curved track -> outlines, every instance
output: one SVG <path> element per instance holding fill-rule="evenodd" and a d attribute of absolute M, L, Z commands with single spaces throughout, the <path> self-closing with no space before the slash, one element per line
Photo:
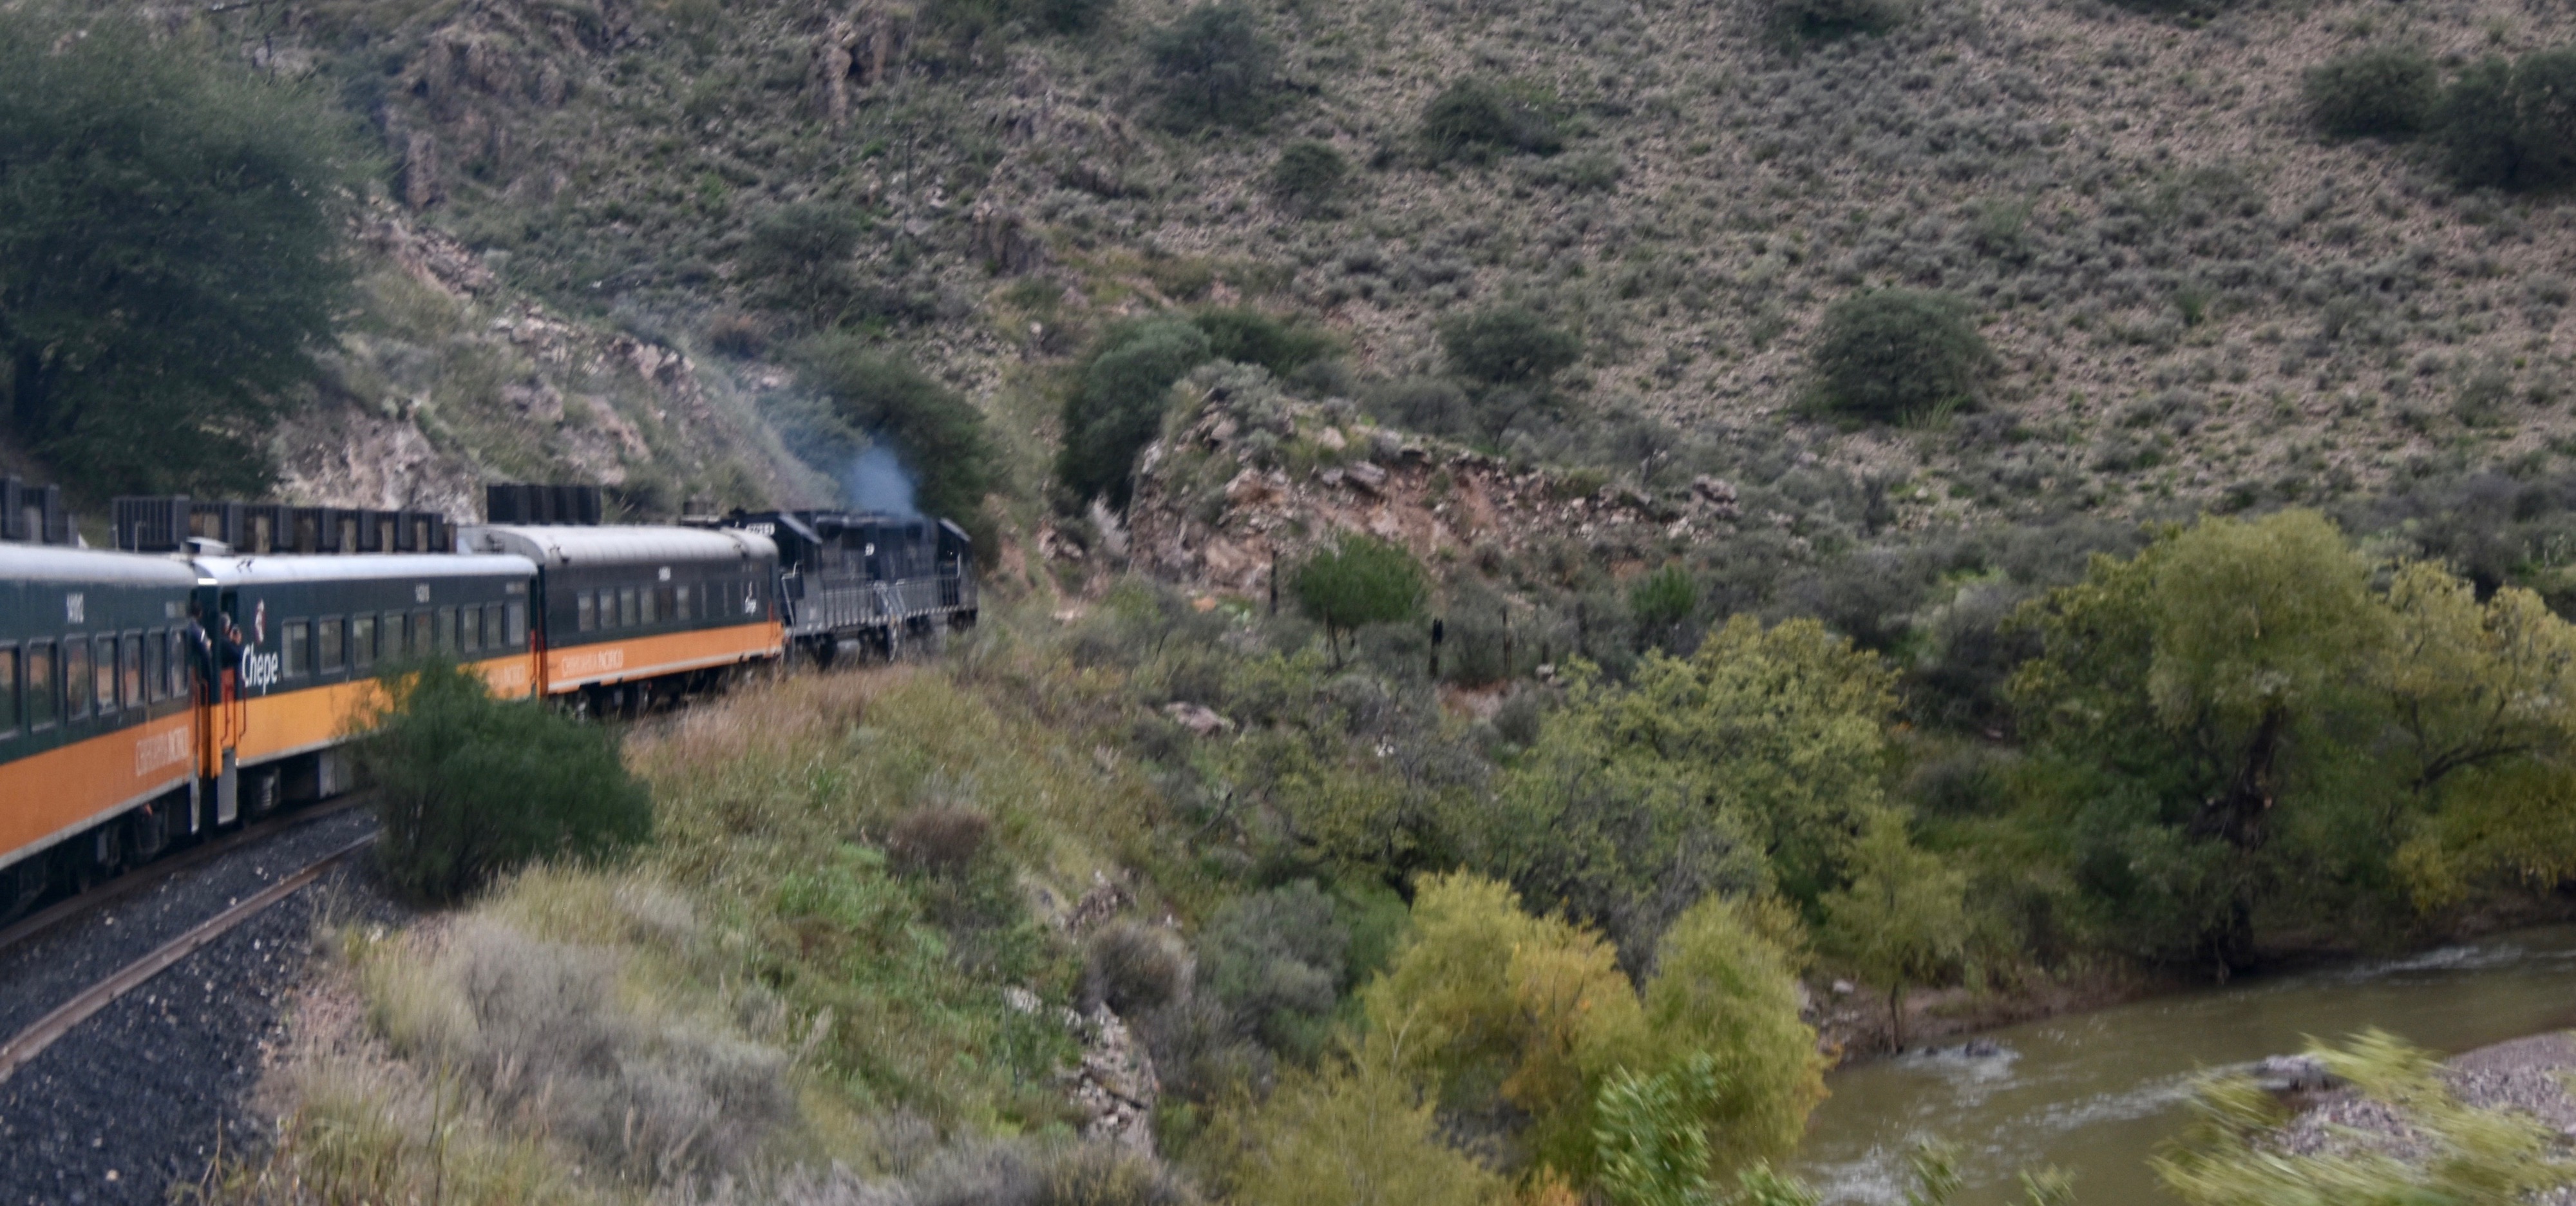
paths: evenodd
<path fill-rule="evenodd" d="M 150 952 L 72 998 L 0 1045 L 0 1083 L 5 1083 L 18 1069 L 101 1009 L 216 939 L 312 883 L 335 864 L 372 844 L 377 838 L 372 833 L 343 846 Z M 237 837 L 253 837 L 247 830 Z"/>
<path fill-rule="evenodd" d="M 230 834 L 210 840 L 175 855 L 150 862 L 0 928 L 0 952 L 7 951 L 27 941 L 188 870 L 273 836 L 348 810 L 365 801 L 363 791 L 246 826 Z"/>

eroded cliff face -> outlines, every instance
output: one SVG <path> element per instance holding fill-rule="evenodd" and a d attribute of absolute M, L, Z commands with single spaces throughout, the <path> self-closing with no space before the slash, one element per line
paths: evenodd
<path fill-rule="evenodd" d="M 498 480 L 565 480 L 606 484 L 640 514 L 670 514 L 687 498 L 718 504 L 809 503 L 828 499 L 831 487 L 788 456 L 733 378 L 657 341 L 569 318 L 505 287 L 484 260 L 457 240 L 387 206 L 363 222 L 361 311 L 322 359 L 324 375 L 316 405 L 276 435 L 281 497 L 303 504 L 437 509 L 458 516 L 479 516 L 483 483 Z"/>
<path fill-rule="evenodd" d="M 1735 533 L 1742 518 L 1734 485 L 1704 476 L 1678 492 L 1656 494 L 1582 475 L 1518 467 L 1490 455 L 1374 425 L 1343 399 L 1307 403 L 1280 392 L 1259 369 L 1218 364 L 1198 371 L 1176 388 L 1185 396 L 1181 415 L 1141 457 L 1135 498 L 1123 525 L 1096 509 L 1081 532 L 1042 533 L 1041 548 L 1056 558 L 1111 557 L 1167 580 L 1210 591 L 1256 596 L 1269 592 L 1272 574 L 1344 532 L 1363 532 L 1402 545 L 1427 562 L 1473 561 L 1487 568 L 1533 556 L 1544 543 L 1568 542 L 1620 569 L 1643 566 L 1669 543 Z"/>

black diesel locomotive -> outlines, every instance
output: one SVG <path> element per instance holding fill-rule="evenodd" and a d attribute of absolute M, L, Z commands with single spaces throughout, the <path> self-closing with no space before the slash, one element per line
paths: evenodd
<path fill-rule="evenodd" d="M 657 526 L 604 524 L 596 487 L 492 486 L 486 524 L 459 527 L 433 513 L 219 503 L 176 498 L 117 499 L 114 552 L 80 547 L 56 492 L 0 479 L 0 918 L 21 910 L 54 884 L 77 885 L 156 855 L 171 843 L 286 804 L 333 795 L 350 785 L 343 749 L 352 719 L 377 698 L 374 674 L 411 656 L 449 656 L 476 670 L 496 694 L 557 699 L 582 710 L 632 711 L 677 699 L 795 655 L 823 662 L 864 649 L 888 653 L 977 617 L 972 542 L 947 521 L 839 511 L 771 511 Z"/>

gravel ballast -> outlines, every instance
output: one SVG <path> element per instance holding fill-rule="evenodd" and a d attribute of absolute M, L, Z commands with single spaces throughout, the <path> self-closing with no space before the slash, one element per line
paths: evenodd
<path fill-rule="evenodd" d="M 363 855 L 193 954 L 85 1021 L 0 1085 L 0 1204 L 163 1203 L 172 1182 L 198 1180 L 219 1150 L 235 1151 L 266 1133 L 242 1104 L 261 1072 L 263 1048 L 277 1038 L 285 1000 L 310 966 L 315 909 L 376 900 Z M 0 1035 L 11 1035 L 114 971 L 368 831 L 374 821 L 361 810 L 319 820 L 195 868 L 0 955 Z"/>

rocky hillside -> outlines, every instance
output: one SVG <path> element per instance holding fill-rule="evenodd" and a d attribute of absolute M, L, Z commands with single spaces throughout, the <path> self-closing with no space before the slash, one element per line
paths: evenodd
<path fill-rule="evenodd" d="M 689 355 L 655 340 L 572 320 L 499 281 L 477 255 L 437 228 L 398 214 L 381 212 L 364 224 L 360 311 L 324 362 L 320 396 L 309 416 L 280 433 L 281 495 L 294 501 L 356 506 L 433 508 L 464 516 L 480 513 L 483 482 L 494 480 L 574 480 L 601 483 L 637 514 L 672 515 L 689 499 L 728 503 L 827 498 L 832 487 L 787 455 L 727 374 L 704 371 Z"/>
<path fill-rule="evenodd" d="M 2452 75 L 2472 59 L 2561 45 L 2576 14 L 2511 0 L 2223 5 L 2197 22 L 2090 0 L 1918 0 L 1887 33 L 1808 45 L 1769 36 L 1760 4 L 1634 5 L 1607 0 L 1250 7 L 1269 51 L 1249 117 L 1214 126 L 1175 120 L 1175 81 L 1148 47 L 1186 8 L 1160 0 L 1066 7 L 1091 28 L 1051 32 L 1052 8 L 763 0 L 328 0 L 206 17 L 275 62 L 329 73 L 384 137 L 398 203 L 474 252 L 506 288 L 690 359 L 728 400 L 787 380 L 782 350 L 820 321 L 866 330 L 977 399 L 1011 448 L 1015 527 L 1038 524 L 1060 370 L 1104 321 L 1158 307 L 1244 303 L 1317 321 L 1348 345 L 1343 369 L 1295 385 L 1321 403 L 1441 369 L 1439 322 L 1493 304 L 1525 304 L 1582 338 L 1582 360 L 1557 382 L 1568 421 L 1503 429 L 1481 444 L 1517 463 L 1583 467 L 1678 501 L 1700 473 L 1767 483 L 1805 461 L 1873 486 L 1899 523 L 2327 499 L 2434 472 L 2551 466 L 2568 440 L 2568 209 L 2554 200 L 2455 189 L 2418 148 L 2317 134 L 2299 89 L 2310 67 L 2363 46 L 2422 46 Z M 2003 364 L 1977 411 L 1896 428 L 1840 428 L 1803 417 L 1811 343 L 1825 304 L 1872 286 L 1920 286 L 1964 298 Z M 859 233 L 828 315 L 747 253 L 762 225 L 820 204 L 854 216 Z M 1544 129 L 1456 153 L 1425 137 L 1426 106 L 1462 80 L 1488 85 Z M 1284 196 L 1277 165 L 1290 144 L 1325 144 L 1351 169 L 1340 189 Z M 581 473 L 655 439 L 600 422 L 556 465 Z M 554 415 L 554 402 L 494 387 L 478 405 Z M 1646 455 L 1583 425 L 1612 415 L 1645 431 Z"/>

